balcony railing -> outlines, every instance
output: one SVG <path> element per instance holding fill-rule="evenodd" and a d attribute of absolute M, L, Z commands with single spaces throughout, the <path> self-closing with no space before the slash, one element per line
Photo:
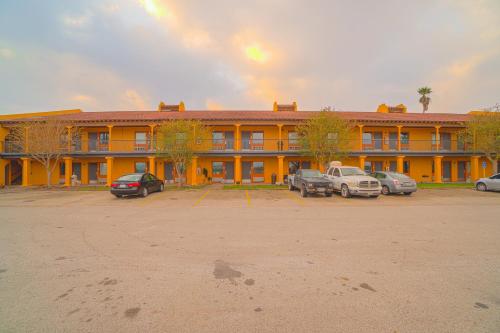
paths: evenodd
<path fill-rule="evenodd" d="M 350 151 L 357 152 L 443 152 L 463 152 L 472 151 L 472 145 L 457 141 L 444 141 L 438 142 L 431 140 L 406 140 L 399 143 L 395 140 L 384 140 L 368 142 L 362 142 L 361 148 L 359 140 L 352 140 L 349 145 Z M 217 139 L 212 140 L 202 140 L 195 145 L 196 150 L 200 152 L 232 152 L 236 151 L 249 152 L 297 152 L 301 150 L 301 146 L 297 140 L 259 139 L 255 140 L 249 139 L 242 139 L 238 144 L 235 140 Z M 105 152 L 128 153 L 155 153 L 157 145 L 155 141 L 145 140 L 141 141 L 131 140 L 112 140 L 108 142 L 83 141 L 62 145 L 60 150 L 65 153 L 101 153 Z M 6 141 L 0 143 L 0 152 L 7 153 L 25 153 L 22 145 L 14 142 Z"/>

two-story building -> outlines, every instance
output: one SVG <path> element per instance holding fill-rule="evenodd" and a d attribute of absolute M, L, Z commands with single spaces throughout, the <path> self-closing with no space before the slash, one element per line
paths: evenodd
<path fill-rule="evenodd" d="M 40 164 L 22 152 L 9 150 L 9 129 L 25 120 L 54 116 L 72 123 L 82 131 L 78 144 L 73 144 L 60 163 L 51 180 L 52 184 L 65 184 L 69 186 L 73 175 L 80 184 L 108 184 L 124 173 L 148 171 L 167 181 L 173 182 L 176 178 L 175 169 L 170 161 L 157 157 L 155 149 L 156 130 L 163 121 L 179 119 L 194 119 L 202 121 L 210 129 L 212 137 L 209 144 L 197 154 L 186 173 L 187 183 L 194 185 L 206 182 L 243 183 L 271 183 L 274 175 L 278 183 L 285 182 L 288 175 L 294 173 L 299 168 L 323 168 L 302 152 L 295 130 L 295 126 L 315 115 L 318 111 L 298 111 L 296 103 L 285 105 L 274 104 L 273 109 L 268 111 L 204 111 L 186 110 L 183 102 L 177 105 L 161 104 L 158 111 L 133 111 L 87 112 L 73 110 L 32 114 L 0 116 L 0 185 L 37 185 L 46 183 L 45 172 Z M 378 170 L 392 170 L 407 174 L 420 182 L 464 182 L 473 181 L 492 172 L 491 163 L 481 154 L 459 140 L 457 133 L 463 130 L 470 114 L 430 113 L 407 113 L 404 104 L 392 107 L 381 104 L 375 112 L 349 112 L 331 111 L 356 124 L 352 133 L 351 150 L 343 163 L 358 166 L 368 172 Z"/>

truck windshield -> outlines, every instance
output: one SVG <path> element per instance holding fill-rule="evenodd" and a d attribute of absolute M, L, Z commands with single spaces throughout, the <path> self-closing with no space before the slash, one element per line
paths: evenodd
<path fill-rule="evenodd" d="M 307 178 L 314 177 L 321 177 L 323 176 L 320 171 L 316 170 L 302 170 L 302 176 Z"/>
<path fill-rule="evenodd" d="M 344 176 L 352 176 L 365 175 L 365 171 L 364 173 L 360 168 L 353 167 L 351 168 L 343 168 L 341 169 L 343 177 Z"/>

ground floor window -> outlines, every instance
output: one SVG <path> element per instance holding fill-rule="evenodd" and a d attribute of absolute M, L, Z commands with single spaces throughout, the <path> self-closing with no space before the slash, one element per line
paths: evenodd
<path fill-rule="evenodd" d="M 65 162 L 60 162 L 59 165 L 59 173 L 60 177 L 66 176 L 65 175 Z"/>
<path fill-rule="evenodd" d="M 145 173 L 147 168 L 146 162 L 135 162 L 135 172 L 138 173 Z"/>
<path fill-rule="evenodd" d="M 403 161 L 403 173 L 408 174 L 410 173 L 410 162 L 408 161 Z"/>
<path fill-rule="evenodd" d="M 264 182 L 265 178 L 264 177 L 264 162 L 257 161 L 252 163 L 252 182 Z"/>
<path fill-rule="evenodd" d="M 302 169 L 310 169 L 311 167 L 311 163 L 308 161 L 290 161 L 288 164 L 288 174 L 293 175 L 291 174 L 295 174 L 297 170 Z"/>
<path fill-rule="evenodd" d="M 107 176 L 107 163 L 103 162 L 100 162 L 99 165 L 99 175 L 102 176 Z"/>

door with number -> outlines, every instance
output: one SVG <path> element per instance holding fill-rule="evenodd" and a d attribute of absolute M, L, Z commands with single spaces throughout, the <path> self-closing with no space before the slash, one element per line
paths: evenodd
<path fill-rule="evenodd" d="M 88 166 L 88 178 L 90 183 L 93 184 L 97 183 L 98 177 L 97 173 L 98 171 L 98 167 L 97 163 L 89 163 Z"/>

